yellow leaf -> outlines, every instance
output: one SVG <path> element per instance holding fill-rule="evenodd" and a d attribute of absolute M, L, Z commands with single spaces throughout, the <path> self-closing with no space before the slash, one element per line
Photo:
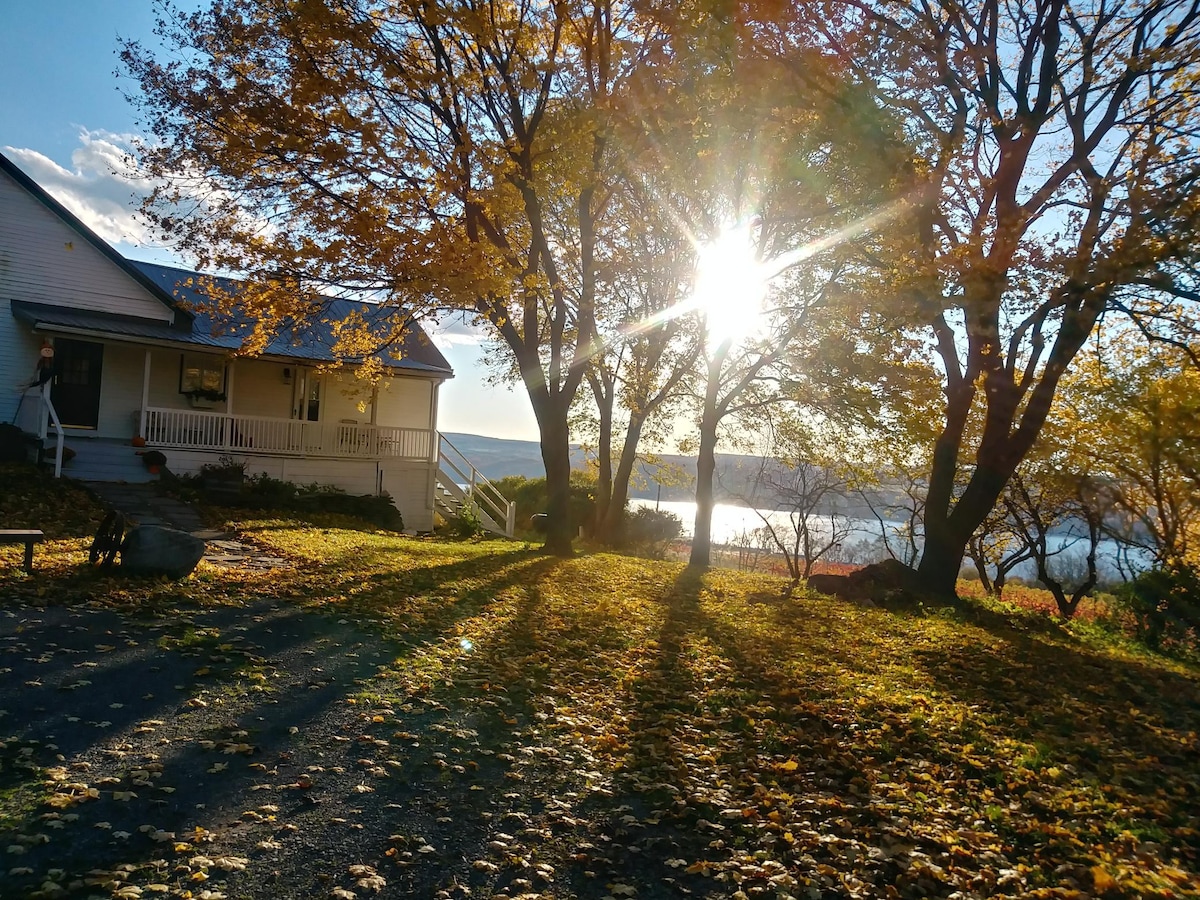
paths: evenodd
<path fill-rule="evenodd" d="M 1095 891 L 1099 893 L 1104 893 L 1115 887 L 1117 883 L 1102 866 L 1093 866 L 1091 870 L 1093 879 L 1093 886 Z"/>

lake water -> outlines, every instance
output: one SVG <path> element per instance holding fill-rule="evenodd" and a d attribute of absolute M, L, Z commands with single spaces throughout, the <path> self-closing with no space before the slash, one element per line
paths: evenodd
<path fill-rule="evenodd" d="M 714 506 L 712 522 L 712 539 L 715 544 L 733 544 L 741 536 L 763 526 L 764 515 L 784 538 L 793 532 L 787 512 L 758 511 L 752 508 L 736 505 L 719 503 Z M 638 507 L 658 508 L 677 516 L 682 520 L 684 536 L 690 538 L 693 532 L 696 504 L 688 501 L 656 501 L 652 499 L 633 498 L 629 502 L 631 508 Z M 849 519 L 850 533 L 843 543 L 847 549 L 858 543 L 871 543 L 880 537 L 880 523 L 873 519 Z M 1105 540 L 1100 543 L 1097 556 L 1101 579 L 1119 579 L 1119 573 L 1114 565 L 1117 549 L 1115 542 Z M 1077 539 L 1065 533 L 1050 534 L 1050 540 L 1059 548 L 1075 543 Z M 1015 569 L 1013 573 L 1029 580 L 1037 575 L 1033 563 L 1025 563 Z M 894 538 L 899 534 L 900 523 L 885 520 L 885 524 L 892 532 L 893 547 L 898 553 L 901 545 Z M 825 517 L 814 523 L 814 531 L 820 532 L 827 529 L 829 518 Z M 1085 544 L 1081 543 L 1077 554 L 1082 555 Z"/>
<path fill-rule="evenodd" d="M 788 531 L 791 527 L 788 515 L 782 512 L 765 512 L 761 514 L 753 508 L 737 505 L 719 503 L 714 506 L 711 530 L 713 542 L 719 544 L 733 543 L 741 534 L 751 532 L 764 524 L 762 516 L 767 516 L 774 526 Z M 652 499 L 632 498 L 629 502 L 631 508 L 638 507 L 658 508 L 677 516 L 682 520 L 684 535 L 688 537 L 692 536 L 697 504 L 689 501 L 656 501 Z M 855 519 L 850 521 L 856 537 L 866 536 L 868 528 L 871 535 L 878 535 L 878 522 Z"/>

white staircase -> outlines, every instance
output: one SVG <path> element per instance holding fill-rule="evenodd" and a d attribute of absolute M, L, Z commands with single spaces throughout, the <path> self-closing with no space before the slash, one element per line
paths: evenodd
<path fill-rule="evenodd" d="M 435 484 L 434 507 L 443 518 L 459 516 L 464 508 L 472 509 L 484 529 L 492 533 L 513 537 L 515 530 L 515 504 L 507 499 L 449 440 L 439 433 L 438 460 Z"/>

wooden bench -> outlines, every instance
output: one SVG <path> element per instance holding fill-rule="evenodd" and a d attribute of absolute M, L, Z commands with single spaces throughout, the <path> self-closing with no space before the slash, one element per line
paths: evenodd
<path fill-rule="evenodd" d="M 0 529 L 0 544 L 14 544 L 23 543 L 25 548 L 23 565 L 26 571 L 32 573 L 33 569 L 33 554 L 34 544 L 44 540 L 44 533 L 40 530 Z"/>

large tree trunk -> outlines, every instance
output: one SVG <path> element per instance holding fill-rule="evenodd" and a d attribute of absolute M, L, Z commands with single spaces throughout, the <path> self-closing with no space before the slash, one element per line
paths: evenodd
<path fill-rule="evenodd" d="M 717 350 L 709 361 L 704 405 L 701 420 L 697 461 L 696 508 L 689 566 L 708 568 L 711 562 L 711 526 L 714 501 L 715 450 L 719 418 L 718 401 L 721 369 L 731 345 L 726 340 Z"/>
<path fill-rule="evenodd" d="M 714 490 L 716 427 L 715 416 L 712 422 L 708 421 L 707 411 L 701 426 L 700 440 L 697 461 L 697 480 L 695 496 L 696 508 L 689 566 L 708 567 L 711 561 L 711 526 L 714 503 Z"/>
<path fill-rule="evenodd" d="M 545 548 L 548 552 L 561 556 L 572 556 L 573 524 L 570 520 L 570 447 L 566 405 L 559 403 L 554 403 L 543 398 L 534 400 L 534 410 L 538 421 L 541 452 L 546 473 L 547 515 Z"/>
<path fill-rule="evenodd" d="M 955 594 L 958 575 L 971 537 L 991 512 L 1016 468 L 1015 463 L 992 468 L 981 463 L 976 468 L 962 496 L 954 505 L 953 513 L 930 515 L 927 508 L 925 542 L 918 572 L 927 589 L 936 595 L 949 596 Z"/>
<path fill-rule="evenodd" d="M 595 518 L 591 524 L 594 537 L 607 544 L 611 542 L 608 527 L 614 501 L 612 464 L 613 408 L 614 398 L 612 390 L 606 390 L 606 386 L 589 377 L 599 413 L 599 428 L 597 452 L 597 488 Z"/>
<path fill-rule="evenodd" d="M 969 305 L 976 311 L 967 324 L 968 351 L 966 369 L 960 372 L 957 345 L 942 316 L 934 322 L 934 333 L 949 381 L 947 387 L 946 423 L 936 442 L 925 511 L 925 547 L 918 571 L 927 589 L 936 594 L 952 595 L 969 538 L 993 509 L 1022 460 L 1028 454 L 1044 426 L 1060 380 L 1094 328 L 1101 312 L 1106 308 L 1110 289 L 1092 290 L 1064 285 L 1058 294 L 1065 309 L 1041 376 L 1026 383 L 1005 367 L 1005 349 L 999 338 L 1004 280 L 986 279 Z M 976 395 L 975 383 L 982 375 L 985 415 L 972 474 L 960 498 L 954 498 L 959 452 L 962 448 L 968 416 Z M 994 254 L 1001 264 L 992 270 L 1008 267 L 1012 254 Z"/>
<path fill-rule="evenodd" d="M 601 530 L 601 540 L 610 545 L 620 542 L 623 536 L 624 520 L 633 468 L 637 459 L 637 450 L 645 418 L 638 415 L 631 415 L 621 455 L 613 480 L 608 506 Z"/>

